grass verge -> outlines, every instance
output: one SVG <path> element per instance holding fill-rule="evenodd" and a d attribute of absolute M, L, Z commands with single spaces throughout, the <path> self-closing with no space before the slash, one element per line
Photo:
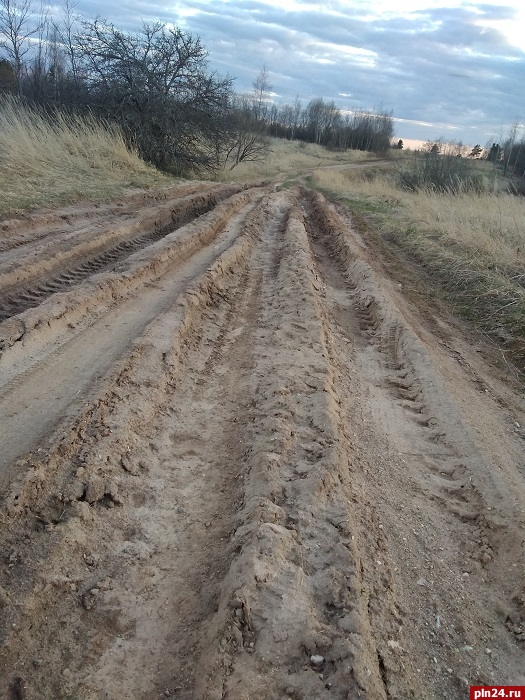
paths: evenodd
<path fill-rule="evenodd" d="M 329 166 L 357 163 L 375 158 L 374 154 L 360 151 L 333 151 L 316 144 L 275 138 L 271 138 L 269 151 L 265 159 L 260 162 L 242 162 L 232 170 L 226 169 L 219 174 L 219 179 L 240 182 L 248 182 L 285 176 L 289 174 L 293 176 L 293 180 L 296 185 L 296 178 L 301 172 Z M 286 184 L 291 185 L 291 181 Z"/>
<path fill-rule="evenodd" d="M 127 147 L 119 128 L 91 117 L 69 117 L 57 111 L 49 114 L 24 106 L 11 99 L 0 101 L 0 218 L 8 218 L 39 207 L 53 207 L 83 199 L 101 201 L 113 198 L 131 189 L 157 187 L 173 183 L 174 179 L 160 173 L 140 159 L 137 153 Z"/>
<path fill-rule="evenodd" d="M 452 194 L 421 191 L 414 193 L 401 190 L 388 167 L 351 171 L 318 171 L 311 176 L 311 184 L 333 199 L 343 202 L 351 212 L 364 233 L 375 238 L 386 249 L 397 248 L 423 268 L 430 276 L 436 292 L 448 302 L 454 312 L 471 321 L 509 350 L 513 361 L 522 372 L 525 368 L 525 199 L 501 192 Z"/>

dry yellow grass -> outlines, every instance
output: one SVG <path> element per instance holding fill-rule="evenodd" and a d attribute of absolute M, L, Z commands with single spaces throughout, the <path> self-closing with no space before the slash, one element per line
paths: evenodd
<path fill-rule="evenodd" d="M 461 247 L 473 257 L 492 266 L 511 266 L 525 262 L 525 199 L 508 194 L 468 194 L 451 195 L 421 191 L 417 193 L 406 192 L 396 186 L 389 172 L 349 170 L 345 172 L 320 171 L 312 175 L 316 184 L 344 195 L 360 196 L 365 200 L 381 202 L 392 207 L 391 213 L 397 224 L 416 229 L 415 235 L 422 239 L 428 239 L 446 246 Z"/>
<path fill-rule="evenodd" d="M 43 206 L 52 206 L 81 199 L 106 199 L 117 196 L 128 188 L 161 186 L 173 181 L 142 161 L 138 155 L 127 147 L 118 128 L 89 117 L 84 118 L 67 116 L 58 112 L 49 115 L 27 108 L 12 100 L 5 100 L 0 105 L 0 216 L 4 217 L 16 215 L 28 209 Z"/>
<path fill-rule="evenodd" d="M 456 310 L 480 324 L 485 329 L 512 345 L 516 339 L 525 340 L 525 199 L 506 193 L 461 194 L 457 195 L 428 192 L 407 192 L 397 186 L 391 168 L 341 171 L 318 171 L 312 175 L 312 184 L 344 201 L 355 215 L 363 219 L 388 244 L 395 243 L 430 272 Z M 519 359 L 525 356 L 523 348 Z"/>
<path fill-rule="evenodd" d="M 241 163 L 232 170 L 227 169 L 219 174 L 219 179 L 232 180 L 238 182 L 248 182 L 299 173 L 323 166 L 357 162 L 373 159 L 374 155 L 370 153 L 358 151 L 331 151 L 319 145 L 296 141 L 290 141 L 283 139 L 271 138 L 269 153 L 263 162 Z"/>

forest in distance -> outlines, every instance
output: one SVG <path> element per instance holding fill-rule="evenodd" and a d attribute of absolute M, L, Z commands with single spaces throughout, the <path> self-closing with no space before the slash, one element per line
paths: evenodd
<path fill-rule="evenodd" d="M 180 175 L 206 169 L 234 168 L 239 162 L 260 159 L 268 150 L 267 136 L 301 140 L 339 149 L 352 149 L 381 153 L 389 150 L 394 133 L 392 113 L 388 111 L 356 109 L 345 115 L 333 101 L 316 98 L 303 105 L 298 97 L 293 104 L 277 105 L 271 101 L 271 85 L 266 67 L 261 69 L 250 94 L 235 93 L 234 78 L 220 76 L 210 70 L 206 51 L 201 38 L 160 22 L 144 23 L 140 31 L 130 34 L 99 18 L 89 20 L 76 15 L 74 4 L 66 0 L 58 16 L 45 6 L 37 7 L 33 0 L 0 0 L 0 97 L 15 96 L 27 105 L 49 112 L 60 110 L 75 115 L 90 114 L 119 125 L 129 143 L 136 147 L 143 158 L 162 170 Z"/>
<path fill-rule="evenodd" d="M 14 98 L 53 121 L 58 111 L 73 117 L 93 117 L 118 126 L 129 146 L 136 149 L 145 161 L 172 175 L 186 176 L 232 170 L 240 163 L 264 159 L 268 154 L 270 137 L 317 144 L 335 150 L 351 150 L 385 154 L 392 148 L 402 149 L 404 141 L 395 139 L 393 111 L 382 108 L 342 110 L 333 100 L 316 97 L 303 104 L 298 95 L 290 105 L 274 101 L 270 73 L 263 65 L 249 93 L 236 93 L 234 77 L 220 75 L 210 70 L 207 51 L 200 37 L 161 22 L 144 22 L 140 31 L 129 33 L 98 17 L 91 20 L 77 14 L 75 2 L 65 0 L 61 7 L 39 4 L 32 0 L 0 0 L 0 99 L 5 103 Z M 501 135 L 500 142 L 466 147 L 462 144 L 446 144 L 438 139 L 422 149 L 426 159 L 425 170 L 448 170 L 453 170 L 453 180 L 458 169 L 450 157 L 458 155 L 491 161 L 514 179 L 525 178 L 525 144 L 517 119 L 505 136 Z M 461 180 L 472 179 L 472 173 L 461 173 Z M 441 155 L 445 158 L 430 160 L 427 156 Z"/>

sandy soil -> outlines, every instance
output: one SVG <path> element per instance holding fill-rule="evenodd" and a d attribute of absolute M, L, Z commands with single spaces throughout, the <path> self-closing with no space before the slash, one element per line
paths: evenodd
<path fill-rule="evenodd" d="M 0 499 L 0 697 L 10 700 L 108 699 L 349 700 L 465 699 L 471 684 L 525 684 L 525 404 L 517 387 L 486 359 L 482 340 L 437 310 L 413 306 L 378 255 L 322 196 L 306 191 L 196 183 L 95 208 L 78 208 L 2 224 L 0 271 Z"/>

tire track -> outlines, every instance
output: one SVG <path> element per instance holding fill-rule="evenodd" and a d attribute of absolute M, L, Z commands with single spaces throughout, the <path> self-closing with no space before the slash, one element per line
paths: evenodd
<path fill-rule="evenodd" d="M 68 292 L 54 295 L 35 308 L 0 323 L 0 362 L 6 363 L 9 349 L 17 346 L 16 359 L 19 355 L 20 344 L 29 349 L 35 342 L 37 346 L 46 345 L 95 316 L 100 316 L 104 309 L 153 281 L 187 260 L 202 247 L 210 245 L 231 218 L 250 201 L 260 195 L 260 190 L 252 189 L 233 196 L 218 205 L 210 212 L 146 248 L 130 255 L 125 264 L 116 267 L 113 271 L 94 275 Z"/>
<path fill-rule="evenodd" d="M 46 570 L 41 570 L 31 556 L 23 556 L 23 567 L 36 566 L 33 572 L 24 571 L 24 580 L 41 577 L 43 590 L 37 593 L 17 591 L 16 632 L 3 647 L 5 668 L 13 666 L 4 653 L 16 654 L 22 644 L 28 659 L 53 641 L 68 614 L 68 630 L 97 630 L 96 634 L 71 635 L 71 645 L 80 667 L 54 657 L 52 663 L 69 663 L 68 673 L 49 674 L 45 668 L 25 686 L 43 698 L 62 698 L 79 692 L 82 697 L 152 697 L 153 688 L 177 690 L 179 697 L 191 698 L 200 671 L 195 659 L 206 650 L 208 621 L 216 613 L 216 591 L 231 556 L 230 532 L 238 499 L 242 500 L 242 474 L 238 473 L 245 447 L 248 398 L 245 382 L 251 377 L 250 349 L 258 308 L 259 273 L 253 267 L 251 252 L 269 215 L 263 204 L 246 221 L 243 234 L 183 296 L 175 308 L 155 320 L 105 394 L 76 424 L 48 464 L 35 464 L 32 474 L 9 508 L 16 524 L 29 507 L 54 529 Z M 54 576 L 67 548 L 69 576 Z M 23 623 L 23 609 L 32 610 L 30 627 Z M 8 547 L 18 540 L 15 526 L 11 525 Z M 91 548 L 99 552 L 96 561 L 86 557 Z M 168 613 L 165 606 L 176 606 L 176 617 Z M 194 409 L 186 419 L 183 407 L 189 405 Z M 36 482 L 47 484 L 44 495 Z M 13 617 L 2 631 L 12 628 Z"/>
<path fill-rule="evenodd" d="M 418 667 L 427 666 L 436 693 L 450 686 L 451 697 L 470 684 L 489 683 L 489 678 L 473 660 L 457 659 L 457 646 L 472 651 L 479 642 L 479 631 L 467 623 L 456 604 L 458 599 L 465 599 L 463 587 L 451 579 L 477 581 L 478 590 L 469 595 L 469 603 L 490 630 L 501 624 L 498 606 L 490 611 L 480 604 L 487 596 L 486 579 L 487 573 L 500 600 L 507 597 L 508 605 L 503 621 L 510 630 L 521 632 L 523 616 L 515 586 L 498 575 L 501 569 L 509 570 L 508 554 L 497 549 L 502 537 L 501 521 L 492 514 L 506 501 L 505 509 L 514 513 L 516 526 L 521 521 L 519 503 L 508 498 L 508 488 L 477 450 L 456 409 L 446 395 L 422 343 L 379 288 L 371 268 L 361 257 L 335 213 L 319 195 L 307 194 L 308 221 L 312 221 L 311 234 L 323 266 L 325 279 L 347 293 L 346 310 L 341 324 L 341 298 L 336 296 L 332 302 L 337 329 L 345 335 L 359 328 L 362 340 L 356 347 L 360 361 L 355 360 L 370 384 L 378 386 L 372 411 L 383 417 L 375 424 L 378 432 L 382 429 L 389 440 L 399 443 L 406 456 L 400 464 L 414 463 L 408 474 L 390 479 L 400 482 L 399 494 L 415 490 L 421 495 L 427 517 L 436 524 L 437 532 L 427 534 L 417 515 L 412 528 L 420 531 L 418 545 L 455 553 L 449 569 L 432 575 L 441 577 L 439 593 L 430 611 L 421 598 L 422 620 L 398 613 L 409 609 L 403 590 L 403 580 L 393 574 L 400 552 L 389 553 L 392 547 L 378 527 L 381 518 L 374 505 L 389 500 L 384 488 L 371 489 L 366 480 L 362 487 L 361 498 L 367 494 L 368 505 L 361 522 L 376 509 L 375 526 L 369 528 L 378 544 L 369 541 L 365 550 L 378 553 L 370 558 L 381 562 L 381 567 L 370 567 L 368 586 L 383 603 L 370 610 L 378 646 L 378 654 L 388 697 L 419 697 L 425 690 L 403 686 L 400 662 L 409 645 L 392 632 L 404 616 L 406 626 L 414 625 L 413 635 L 421 639 L 426 636 L 423 624 L 435 630 L 429 637 L 429 656 L 434 659 L 433 667 L 424 659 L 418 660 Z M 520 549 L 520 529 L 506 523 L 504 540 L 512 552 Z M 440 627 L 447 616 L 454 633 L 447 638 Z M 387 414 L 377 402 L 386 399 L 393 403 Z M 410 657 L 419 657 L 418 649 L 411 649 Z M 421 577 L 423 592 L 428 584 L 425 577 Z M 353 308 L 355 321 L 348 324 Z M 450 667 L 451 677 L 442 671 Z M 410 676 L 418 676 L 414 667 Z M 506 636 L 500 627 L 500 638 Z"/>
<path fill-rule="evenodd" d="M 82 401 L 53 431 L 43 426 L 41 450 L 9 466 L 22 472 L 18 483 L 10 488 L 0 525 L 4 545 L 0 567 L 0 695 L 38 697 L 44 700 L 178 697 L 182 700 L 284 700 L 418 700 L 424 697 L 464 698 L 468 684 L 521 683 L 523 598 L 518 569 L 513 571 L 504 546 L 519 550 L 522 501 L 507 496 L 509 483 L 485 461 L 434 366 L 426 347 L 352 235 L 322 197 L 300 189 L 267 194 L 259 190 L 238 195 L 146 251 L 135 254 L 123 271 L 98 275 L 84 285 L 19 316 L 28 325 L 18 348 L 29 354 L 47 338 L 36 320 L 53 325 L 52 334 L 82 313 L 80 327 L 62 347 L 71 359 L 91 342 L 89 354 L 98 363 L 81 391 Z M 99 320 L 86 316 L 86 298 L 97 306 L 96 293 L 108 306 Z M 74 392 L 82 381 L 56 354 L 53 367 L 61 367 Z M 29 431 L 38 423 L 30 412 L 37 395 L 19 409 Z M 99 362 L 103 339 L 114 354 Z M 17 349 L 15 340 L 3 358 L 12 361 Z M 42 366 L 41 380 L 54 374 Z M 58 313 L 59 297 L 68 298 Z"/>
<path fill-rule="evenodd" d="M 240 188 L 225 187 L 210 193 L 188 195 L 179 200 L 155 208 L 151 214 L 140 216 L 139 220 L 113 229 L 95 229 L 95 236 L 85 242 L 77 243 L 78 236 L 72 239 L 73 246 L 44 263 L 40 255 L 35 262 L 33 252 L 21 271 L 19 265 L 13 272 L 0 275 L 0 323 L 7 319 L 39 304 L 53 294 L 65 290 L 95 274 L 111 268 L 134 252 L 161 240 L 174 231 L 211 210 L 222 200 L 236 193 Z M 137 229 L 142 232 L 136 236 Z"/>
<path fill-rule="evenodd" d="M 221 254 L 231 246 L 254 205 L 250 200 L 262 196 L 256 193 L 239 195 L 236 201 L 224 203 L 222 209 L 210 214 L 208 222 L 195 222 L 186 229 L 182 251 L 169 241 L 159 243 L 161 250 L 140 253 L 141 259 L 130 268 L 127 275 L 113 275 L 109 281 L 103 276 L 98 286 L 99 294 L 94 293 L 93 282 L 84 290 L 73 291 L 59 310 L 52 304 L 51 309 L 58 317 L 53 327 L 46 306 L 25 313 L 27 327 L 29 314 L 34 314 L 32 340 L 30 331 L 26 330 L 26 345 L 23 349 L 13 348 L 0 359 L 4 362 L 2 400 L 0 404 L 0 438 L 3 448 L 0 458 L 0 487 L 4 493 L 16 473 L 26 474 L 24 454 L 41 447 L 41 441 L 56 431 L 61 417 L 69 417 L 79 411 L 86 400 L 86 392 L 95 391 L 110 367 L 157 314 L 162 313 L 187 286 L 196 275 L 200 274 Z M 88 314 L 87 301 L 96 308 L 96 317 Z M 73 321 L 79 328 L 66 329 Z M 46 332 L 42 330 L 43 320 L 47 327 Z M 119 296 L 117 284 L 122 287 Z M 155 256 L 160 260 L 155 265 Z"/>
<path fill-rule="evenodd" d="M 131 209 L 135 211 L 171 199 L 175 199 L 210 189 L 210 182 L 191 182 L 148 192 L 143 191 L 125 196 L 116 203 L 112 201 L 107 204 L 96 204 L 82 203 L 58 210 L 28 215 L 21 219 L 10 219 L 0 222 L 0 252 L 4 253 L 3 259 L 9 259 L 18 252 L 14 249 L 37 247 L 44 239 L 46 244 L 58 242 L 74 230 L 80 230 L 90 222 L 105 222 L 115 216 L 126 216 Z"/>

